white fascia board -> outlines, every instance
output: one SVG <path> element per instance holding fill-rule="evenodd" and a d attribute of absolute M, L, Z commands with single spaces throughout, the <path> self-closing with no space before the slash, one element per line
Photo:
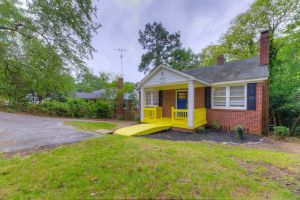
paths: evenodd
<path fill-rule="evenodd" d="M 265 81 L 263 80 L 268 80 L 268 77 L 263 77 L 265 78 L 248 79 L 234 81 L 218 82 L 217 82 L 210 84 L 211 86 L 222 85 L 234 84 L 243 83 L 258 82 Z"/>

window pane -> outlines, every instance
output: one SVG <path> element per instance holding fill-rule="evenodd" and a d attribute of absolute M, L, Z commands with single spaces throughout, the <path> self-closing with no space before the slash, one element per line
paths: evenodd
<path fill-rule="evenodd" d="M 154 91 L 152 92 L 153 96 L 154 99 L 158 99 L 159 97 L 158 91 Z"/>
<path fill-rule="evenodd" d="M 159 104 L 159 100 L 157 99 L 153 99 L 153 105 L 154 105 L 158 106 Z"/>
<path fill-rule="evenodd" d="M 213 105 L 216 106 L 222 107 L 226 107 L 226 87 L 222 87 L 218 88 L 214 88 L 214 92 Z"/>
<path fill-rule="evenodd" d="M 245 87 L 243 86 L 231 86 L 230 89 L 230 107 L 244 107 L 245 105 L 245 101 L 244 103 L 245 97 L 245 92 L 244 94 Z"/>
<path fill-rule="evenodd" d="M 221 87 L 219 88 L 214 88 L 214 96 L 224 96 L 225 98 L 226 94 L 226 87 Z"/>
<path fill-rule="evenodd" d="M 244 86 L 231 86 L 230 89 L 230 96 L 244 96 Z"/>
<path fill-rule="evenodd" d="M 151 105 L 151 99 L 146 99 L 146 105 Z"/>
<path fill-rule="evenodd" d="M 151 91 L 147 91 L 146 94 L 146 99 L 150 99 L 151 97 Z"/>

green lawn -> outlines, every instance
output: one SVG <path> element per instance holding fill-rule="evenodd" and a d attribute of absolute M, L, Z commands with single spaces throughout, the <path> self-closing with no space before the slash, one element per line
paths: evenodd
<path fill-rule="evenodd" d="M 91 131 L 95 131 L 101 129 L 113 129 L 117 127 L 117 125 L 113 123 L 102 122 L 98 122 L 80 121 L 68 121 L 64 123 L 67 125 L 71 125 L 80 130 Z"/>
<path fill-rule="evenodd" d="M 139 137 L 127 137 L 115 135 L 107 135 L 103 138 L 91 139 L 80 143 L 59 147 L 50 151 L 35 154 L 25 157 L 15 157 L 7 159 L 3 157 L 0 161 L 0 199 L 75 199 L 98 198 L 209 198 L 244 199 L 300 199 L 293 189 L 300 186 L 296 179 L 299 177 L 300 159 L 296 154 L 292 154 L 227 145 L 215 144 L 203 142 L 178 142 L 158 140 Z M 284 181 L 292 182 L 296 184 L 287 186 Z"/>

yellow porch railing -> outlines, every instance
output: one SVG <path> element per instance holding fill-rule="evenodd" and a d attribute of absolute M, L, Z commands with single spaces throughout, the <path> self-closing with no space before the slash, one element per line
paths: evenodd
<path fill-rule="evenodd" d="M 188 110 L 186 109 L 174 109 L 172 106 L 171 110 L 172 116 L 172 124 L 176 123 L 185 124 L 187 125 L 188 121 Z"/>
<path fill-rule="evenodd" d="M 189 127 L 188 126 L 188 109 L 175 109 L 173 106 L 171 109 L 171 118 L 162 118 L 162 107 L 147 107 L 145 108 L 144 109 L 144 118 L 143 122 L 150 123 L 164 123 L 162 122 L 169 123 L 171 127 L 172 126 L 176 127 L 185 128 L 191 128 Z M 196 128 L 203 125 L 207 123 L 206 118 L 206 108 L 200 108 L 198 109 L 194 109 L 194 128 Z M 169 120 L 169 122 L 166 121 Z"/>
<path fill-rule="evenodd" d="M 159 120 L 162 116 L 162 107 L 146 107 L 148 108 L 144 108 L 144 121 L 149 121 L 147 122 L 156 121 L 158 118 Z"/>

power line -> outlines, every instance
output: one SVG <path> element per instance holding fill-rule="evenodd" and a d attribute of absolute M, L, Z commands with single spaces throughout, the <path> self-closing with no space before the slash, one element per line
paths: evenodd
<path fill-rule="evenodd" d="M 120 52 L 121 66 L 121 74 L 123 77 L 123 59 L 124 55 L 123 57 L 123 52 L 128 51 L 125 49 L 119 48 L 117 49 L 113 49 L 116 51 Z"/>

